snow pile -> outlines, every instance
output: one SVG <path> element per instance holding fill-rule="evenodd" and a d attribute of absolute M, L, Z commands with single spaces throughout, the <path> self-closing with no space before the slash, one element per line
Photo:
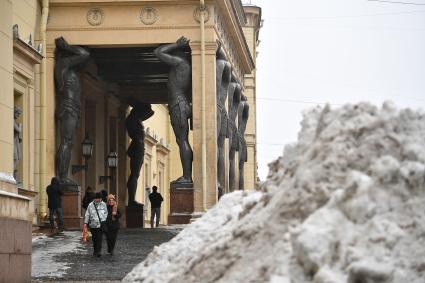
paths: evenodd
<path fill-rule="evenodd" d="M 317 108 L 305 113 L 298 144 L 286 146 L 282 157 L 270 165 L 269 178 L 262 188 L 262 192 L 237 192 L 224 196 L 216 206 L 170 241 L 158 247 L 123 280 L 127 282 L 293 282 L 335 283 L 344 282 L 355 283 L 359 282 L 372 283 L 425 282 L 425 211 L 423 207 L 425 199 L 425 114 L 407 109 L 398 111 L 388 102 L 380 109 L 365 103 L 354 105 L 348 105 L 332 111 L 329 107 Z"/>

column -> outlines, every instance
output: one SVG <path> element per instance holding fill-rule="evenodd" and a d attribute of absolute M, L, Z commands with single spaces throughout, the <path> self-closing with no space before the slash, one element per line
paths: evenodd
<path fill-rule="evenodd" d="M 194 195 L 194 206 L 195 212 L 203 212 L 216 204 L 217 200 L 217 144 L 216 133 L 217 129 L 216 108 L 216 42 L 206 42 L 205 68 L 206 70 L 206 91 L 205 95 L 206 105 L 206 114 L 205 112 L 207 138 L 206 139 L 206 148 L 207 154 L 206 158 L 207 176 L 207 187 L 205 191 L 205 196 L 202 186 L 202 119 L 201 104 L 202 106 L 201 95 L 202 88 L 201 73 L 202 69 L 201 64 L 201 49 L 200 42 L 191 42 L 192 54 L 192 97 L 193 119 L 193 165 Z"/>
<path fill-rule="evenodd" d="M 127 152 L 128 139 L 125 124 L 125 120 L 127 112 L 127 105 L 121 105 L 118 109 L 118 117 L 117 121 L 118 127 L 118 148 L 116 149 L 118 154 L 118 166 L 115 173 L 118 180 L 118 191 L 117 189 L 118 206 L 122 214 L 121 221 L 122 227 L 127 227 L 126 218 L 127 192 L 127 179 L 128 175 L 127 168 L 127 164 L 128 160 L 126 150 Z"/>
<path fill-rule="evenodd" d="M 244 82 L 245 89 L 243 94 L 247 97 L 249 105 L 249 117 L 245 133 L 245 136 L 247 148 L 247 161 L 244 166 L 244 188 L 250 190 L 255 189 L 257 181 L 256 179 L 257 175 L 257 167 L 256 144 L 256 103 L 255 90 L 256 92 L 255 83 L 255 70 L 251 75 L 245 75 Z"/>

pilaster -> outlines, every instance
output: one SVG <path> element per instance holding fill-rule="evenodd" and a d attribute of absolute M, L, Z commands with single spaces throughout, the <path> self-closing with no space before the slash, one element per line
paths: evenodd
<path fill-rule="evenodd" d="M 118 166 L 117 170 L 118 188 L 117 199 L 118 197 L 118 206 L 123 214 L 121 218 L 121 223 L 123 227 L 127 227 L 126 218 L 126 210 L 125 208 L 127 204 L 127 179 L 128 163 L 127 152 L 128 138 L 125 125 L 125 120 L 128 109 L 126 105 L 120 105 L 118 112 L 118 136 L 120 140 L 117 150 L 118 152 Z"/>
<path fill-rule="evenodd" d="M 201 70 L 202 72 L 201 59 L 201 49 L 200 43 L 191 42 L 192 54 L 192 100 L 193 122 L 193 146 L 194 158 L 193 162 L 194 192 L 194 208 L 195 212 L 202 212 L 212 207 L 217 201 L 217 153 L 216 124 L 217 124 L 216 113 L 216 42 L 206 42 L 205 60 L 206 80 L 205 91 L 206 89 L 205 97 L 206 107 L 205 111 L 206 127 L 206 148 L 207 154 L 206 159 L 207 177 L 207 186 L 204 190 L 202 187 L 202 110 L 202 100 L 201 95 L 202 85 Z"/>

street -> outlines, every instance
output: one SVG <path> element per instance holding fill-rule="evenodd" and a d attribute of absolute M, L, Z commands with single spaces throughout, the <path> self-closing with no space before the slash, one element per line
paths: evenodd
<path fill-rule="evenodd" d="M 136 265 L 145 259 L 154 247 L 170 240 L 181 231 L 183 226 L 167 227 L 152 229 L 121 229 L 119 233 L 115 250 L 113 256 L 106 254 L 107 247 L 105 237 L 103 237 L 102 251 L 102 255 L 99 259 L 92 255 L 93 251 L 91 241 L 85 242 L 82 241 L 82 233 L 79 231 L 66 231 L 55 235 L 51 237 L 43 236 L 39 236 L 33 237 L 32 249 L 32 282 L 73 281 L 81 281 L 108 282 L 120 280 Z"/>

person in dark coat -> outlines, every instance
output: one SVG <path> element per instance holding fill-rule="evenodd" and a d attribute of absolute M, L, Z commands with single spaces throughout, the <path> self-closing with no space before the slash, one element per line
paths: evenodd
<path fill-rule="evenodd" d="M 56 177 L 52 177 L 50 185 L 47 186 L 46 190 L 48 197 L 48 205 L 49 211 L 50 225 L 52 230 L 55 228 L 54 223 L 54 214 L 56 210 L 58 221 L 58 226 L 59 230 L 63 230 L 63 220 L 62 215 L 61 198 L 62 192 L 60 188 L 60 186 L 59 179 Z"/>
<path fill-rule="evenodd" d="M 85 193 L 83 200 L 82 205 L 85 210 L 87 210 L 87 208 L 90 202 L 92 202 L 95 198 L 95 193 L 91 187 L 89 186 L 88 186 Z"/>
<path fill-rule="evenodd" d="M 108 252 L 111 255 L 113 255 L 114 250 L 117 237 L 120 226 L 120 219 L 121 215 L 120 211 L 117 206 L 117 200 L 116 200 L 114 195 L 110 194 L 107 197 L 107 206 L 108 214 L 106 222 L 107 220 L 107 225 L 108 227 L 106 235 L 107 240 Z"/>
<path fill-rule="evenodd" d="M 157 192 L 157 187 L 155 186 L 152 187 L 153 192 L 149 194 L 149 199 L 151 203 L 151 218 L 150 220 L 151 224 L 151 228 L 153 228 L 155 215 L 156 215 L 156 227 L 160 226 L 159 225 L 161 208 L 161 203 L 163 202 L 163 198 L 160 193 Z"/>

